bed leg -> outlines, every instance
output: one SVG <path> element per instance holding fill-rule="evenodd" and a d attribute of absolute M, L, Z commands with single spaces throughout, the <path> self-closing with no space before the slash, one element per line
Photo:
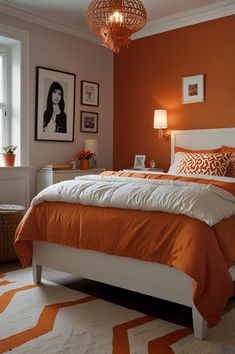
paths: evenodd
<path fill-rule="evenodd" d="M 33 278 L 34 283 L 41 283 L 42 266 L 37 264 L 35 259 L 33 258 L 32 266 Z"/>
<path fill-rule="evenodd" d="M 196 308 L 194 304 L 193 303 L 192 310 L 192 314 L 194 331 L 194 335 L 196 339 L 202 340 L 204 339 L 206 335 L 207 323 L 203 318 Z"/>

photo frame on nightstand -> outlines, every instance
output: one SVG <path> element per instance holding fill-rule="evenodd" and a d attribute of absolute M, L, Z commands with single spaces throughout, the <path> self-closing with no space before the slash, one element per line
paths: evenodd
<path fill-rule="evenodd" d="M 141 169 L 145 168 L 145 161 L 146 155 L 135 155 L 134 166 L 135 169 Z"/>

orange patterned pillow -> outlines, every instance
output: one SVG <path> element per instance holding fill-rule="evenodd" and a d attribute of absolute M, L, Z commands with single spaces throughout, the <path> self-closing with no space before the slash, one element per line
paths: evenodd
<path fill-rule="evenodd" d="M 175 148 L 175 153 L 180 152 L 195 153 L 214 153 L 221 152 L 221 148 L 212 149 L 206 150 L 195 150 L 187 149 L 177 146 Z"/>
<path fill-rule="evenodd" d="M 198 174 L 218 176 L 226 176 L 227 168 L 231 159 L 232 153 L 182 153 L 180 162 L 177 168 L 177 174 Z"/>
<path fill-rule="evenodd" d="M 221 151 L 222 152 L 232 152 L 232 156 L 227 170 L 226 176 L 235 178 L 235 147 L 222 146 Z"/>

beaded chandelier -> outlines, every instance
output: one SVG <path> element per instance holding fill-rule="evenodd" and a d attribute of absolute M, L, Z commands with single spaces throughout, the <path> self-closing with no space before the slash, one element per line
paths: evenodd
<path fill-rule="evenodd" d="M 146 11 L 140 0 L 92 0 L 87 10 L 86 18 L 89 28 L 99 36 L 106 47 L 112 49 L 114 53 L 118 53 L 122 46 L 127 46 L 131 41 L 130 36 L 144 27 L 147 18 Z"/>

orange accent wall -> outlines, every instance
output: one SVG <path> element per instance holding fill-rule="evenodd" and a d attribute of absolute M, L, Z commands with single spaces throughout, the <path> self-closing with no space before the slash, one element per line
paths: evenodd
<path fill-rule="evenodd" d="M 158 137 L 158 131 L 153 129 L 153 115 L 154 109 L 163 108 L 168 110 L 168 129 L 191 129 L 235 127 L 235 15 L 147 37 L 133 41 L 128 48 L 123 48 L 114 59 L 114 170 L 133 166 L 135 154 L 146 154 L 146 162 L 152 159 L 156 160 L 158 166 L 167 169 L 170 163 L 170 142 Z M 198 74 L 205 74 L 205 101 L 201 103 L 182 104 L 182 77 Z"/>

